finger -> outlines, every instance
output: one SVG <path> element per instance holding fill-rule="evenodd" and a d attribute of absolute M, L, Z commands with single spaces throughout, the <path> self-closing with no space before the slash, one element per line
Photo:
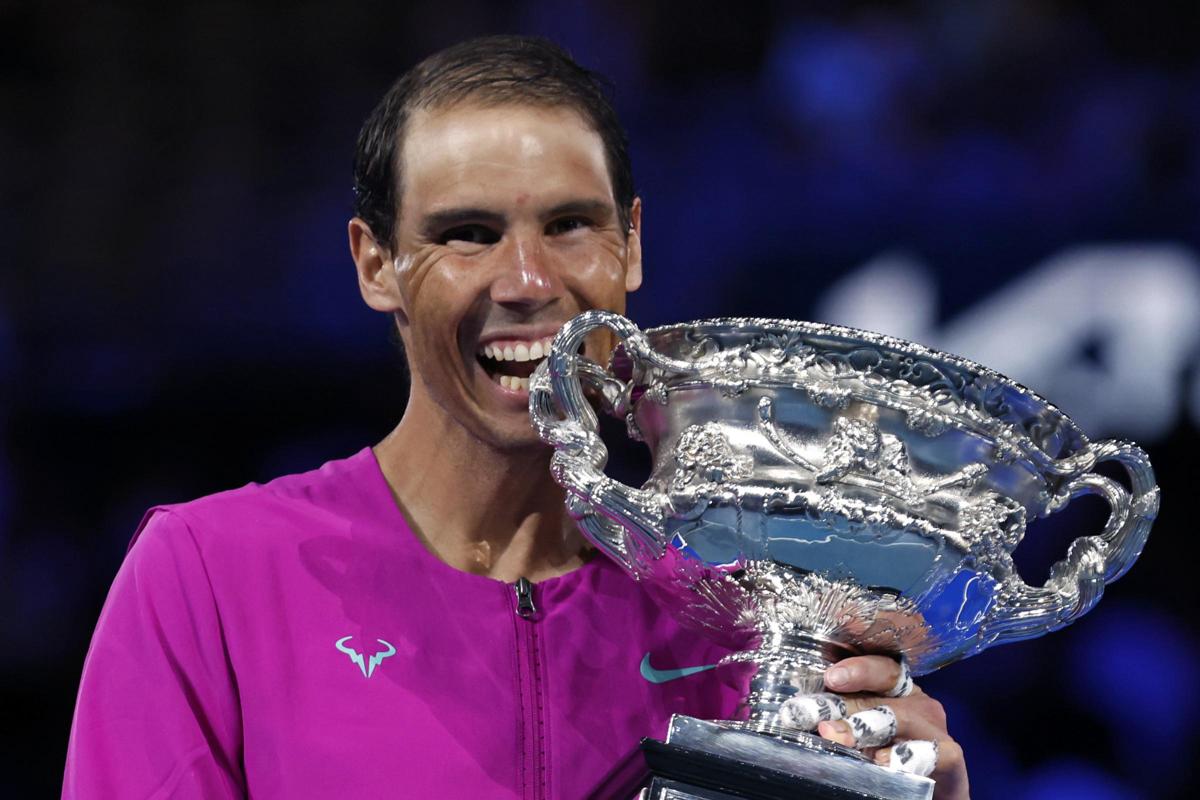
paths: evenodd
<path fill-rule="evenodd" d="M 858 749 L 865 749 L 887 745 L 896 736 L 898 723 L 896 713 L 887 706 L 879 706 L 854 714 L 844 720 L 819 723 L 818 732 L 826 738 L 844 745 Z"/>
<path fill-rule="evenodd" d="M 872 655 L 846 658 L 830 668 L 825 673 L 825 684 L 828 689 L 841 693 L 861 692 L 879 695 L 884 695 L 898 688 L 903 689 L 903 669 L 900 662 L 891 657 Z"/>
<path fill-rule="evenodd" d="M 891 698 L 906 697 L 913 693 L 915 686 L 909 666 L 906 658 L 902 657 L 899 662 L 900 673 L 891 689 L 884 692 L 884 695 Z"/>
<path fill-rule="evenodd" d="M 937 740 L 934 746 L 936 753 L 932 770 L 926 775 L 936 781 L 935 797 L 947 800 L 969 800 L 969 781 L 962 747 L 952 738 L 942 738 Z M 906 744 L 911 745 L 916 759 L 924 758 L 919 751 L 931 742 L 923 742 L 912 741 L 899 743 L 894 748 L 880 749 L 875 756 L 876 762 L 896 769 L 898 760 L 896 753 Z M 910 760 L 914 774 L 921 774 L 916 768 L 915 758 Z"/>
<path fill-rule="evenodd" d="M 968 775 L 963 751 L 960 745 L 952 739 L 940 739 L 938 743 L 938 757 L 934 772 L 930 775 L 937 783 L 936 793 L 938 797 L 947 800 L 968 800 L 970 795 Z"/>
<path fill-rule="evenodd" d="M 844 699 L 835 694 L 821 693 L 793 697 L 783 702 L 779 708 L 780 720 L 783 726 L 805 731 L 814 730 L 821 721 L 842 720 L 849 713 Z"/>
<path fill-rule="evenodd" d="M 910 740 L 898 743 L 894 747 L 879 749 L 874 760 L 894 771 L 924 776 L 930 776 L 938 766 L 939 747 L 937 741 L 923 740 Z"/>
<path fill-rule="evenodd" d="M 884 705 L 890 708 L 897 716 L 897 731 L 896 736 L 902 739 L 916 739 L 939 740 L 946 738 L 947 734 L 945 710 L 937 700 L 921 692 L 917 692 L 908 697 L 900 698 L 886 698 L 875 695 L 855 695 L 844 698 L 849 716 Z"/>

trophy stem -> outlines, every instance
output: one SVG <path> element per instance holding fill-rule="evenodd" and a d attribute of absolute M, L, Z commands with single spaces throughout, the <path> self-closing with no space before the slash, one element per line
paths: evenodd
<path fill-rule="evenodd" d="M 751 660 L 758 668 L 750 684 L 750 691 L 745 700 L 748 711 L 747 721 L 740 726 L 744 729 L 772 735 L 790 737 L 802 732 L 792 730 L 780 721 L 779 705 L 793 696 L 824 692 L 824 671 L 835 662 L 854 654 L 853 650 L 833 641 L 808 634 L 772 633 L 764 637 L 756 649 L 740 654 L 739 660 Z"/>

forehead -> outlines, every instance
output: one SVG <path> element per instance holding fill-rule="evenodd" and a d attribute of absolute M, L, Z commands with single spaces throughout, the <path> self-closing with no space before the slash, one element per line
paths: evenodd
<path fill-rule="evenodd" d="M 414 202 L 422 207 L 503 200 L 497 196 L 519 190 L 522 195 L 558 200 L 583 194 L 613 200 L 602 138 L 579 113 L 567 108 L 520 105 L 483 106 L 467 104 L 432 110 L 418 110 L 408 120 L 401 153 L 402 207 L 412 208 Z"/>

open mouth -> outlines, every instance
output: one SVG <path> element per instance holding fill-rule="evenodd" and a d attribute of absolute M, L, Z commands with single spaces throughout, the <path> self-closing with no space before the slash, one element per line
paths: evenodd
<path fill-rule="evenodd" d="M 490 342 L 480 347 L 476 358 L 489 377 L 503 388 L 512 391 L 528 391 L 530 377 L 545 357 L 550 352 L 553 336 L 534 341 L 507 340 Z"/>

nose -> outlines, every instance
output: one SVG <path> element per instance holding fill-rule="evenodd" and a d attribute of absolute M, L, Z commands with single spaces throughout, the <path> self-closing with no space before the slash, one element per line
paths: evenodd
<path fill-rule="evenodd" d="M 514 236 L 509 247 L 501 248 L 498 273 L 491 287 L 491 299 L 498 304 L 526 311 L 535 311 L 551 303 L 561 295 L 563 286 L 557 270 L 545 250 L 539 236 Z"/>

